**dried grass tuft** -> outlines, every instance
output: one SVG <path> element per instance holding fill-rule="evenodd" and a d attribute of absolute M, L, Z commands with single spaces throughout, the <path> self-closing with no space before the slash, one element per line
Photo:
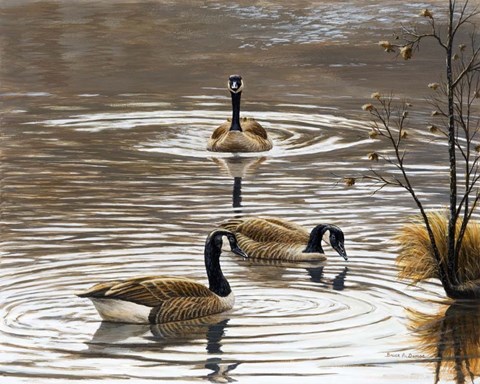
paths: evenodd
<path fill-rule="evenodd" d="M 404 226 L 395 238 L 400 246 L 400 252 L 396 260 L 399 269 L 399 277 L 403 279 L 410 279 L 414 283 L 431 278 L 438 278 L 438 267 L 433 255 L 429 238 L 425 225 L 421 217 L 418 216 L 410 223 Z M 480 224 L 476 221 L 470 220 L 466 230 L 458 260 L 457 276 L 461 284 L 476 286 L 480 277 Z M 446 211 L 437 211 L 427 213 L 434 236 L 442 261 L 446 266 L 447 248 L 448 217 Z M 461 221 L 457 221 L 457 236 L 460 230 Z"/>

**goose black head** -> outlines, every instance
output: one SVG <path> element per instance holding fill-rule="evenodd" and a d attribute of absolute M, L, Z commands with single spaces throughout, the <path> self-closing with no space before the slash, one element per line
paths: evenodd
<path fill-rule="evenodd" d="M 221 249 L 224 235 L 228 239 L 230 246 L 232 252 L 236 254 L 245 258 L 248 258 L 248 256 L 239 246 L 235 234 L 229 231 L 225 230 L 215 230 L 210 235 L 213 239 L 215 246 Z"/>
<path fill-rule="evenodd" d="M 227 86 L 228 90 L 232 93 L 240 93 L 243 89 L 244 83 L 241 76 L 239 75 L 231 75 L 229 78 Z"/>
<path fill-rule="evenodd" d="M 330 246 L 331 244 L 332 248 L 336 250 L 338 254 L 342 256 L 345 260 L 348 260 L 344 245 L 344 235 L 342 230 L 338 227 L 334 225 L 328 225 Z"/>

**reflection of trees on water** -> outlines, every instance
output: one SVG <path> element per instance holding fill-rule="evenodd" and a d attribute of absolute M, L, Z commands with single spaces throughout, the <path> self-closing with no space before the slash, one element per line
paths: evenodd
<path fill-rule="evenodd" d="M 410 311 L 410 324 L 420 344 L 419 349 L 435 362 L 435 374 L 434 383 L 438 383 L 441 379 L 452 381 L 458 384 L 473 381 L 480 373 L 480 304 L 457 302 L 433 315 L 426 315 L 418 312 Z"/>
<path fill-rule="evenodd" d="M 89 343 L 89 351 L 96 353 L 103 349 L 124 347 L 136 353 L 152 350 L 152 341 L 156 342 L 154 347 L 182 346 L 194 340 L 206 338 L 206 350 L 209 355 L 222 355 L 222 340 L 225 334 L 225 329 L 230 319 L 220 315 L 208 317 L 186 321 L 161 324 L 127 324 L 108 322 L 102 322 Z M 205 360 L 204 368 L 212 371 L 206 377 L 209 381 L 217 383 L 234 382 L 235 380 L 228 375 L 242 362 L 232 361 L 227 362 L 216 356 Z M 129 342 L 133 338 L 137 338 L 136 342 Z"/>

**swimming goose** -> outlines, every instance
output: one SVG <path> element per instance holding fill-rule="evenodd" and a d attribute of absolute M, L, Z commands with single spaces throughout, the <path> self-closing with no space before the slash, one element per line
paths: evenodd
<path fill-rule="evenodd" d="M 76 294 L 80 297 L 86 297 L 92 301 L 103 320 L 108 321 L 127 323 L 166 323 L 203 317 L 223 312 L 231 309 L 234 304 L 234 296 L 229 284 L 221 270 L 219 261 L 223 236 L 227 237 L 232 252 L 246 258 L 247 256 L 242 249 L 238 247 L 236 236 L 228 230 L 213 230 L 206 239 L 204 254 L 205 265 L 209 283 L 209 288 L 189 278 L 153 276 L 132 278 L 124 281 L 113 281 L 96 284 L 86 291 Z"/>
<path fill-rule="evenodd" d="M 290 221 L 282 219 L 269 217 L 262 218 L 256 217 L 233 219 L 225 222 L 220 225 L 221 227 L 231 231 L 236 234 L 240 247 L 248 254 L 250 258 L 269 259 L 275 259 L 289 261 L 326 260 L 326 258 L 321 243 L 324 236 L 328 231 L 330 245 L 347 261 L 347 256 L 344 246 L 344 235 L 341 229 L 335 225 L 325 224 L 318 225 L 312 229 L 310 233 L 303 227 Z"/>
<path fill-rule="evenodd" d="M 227 87 L 231 94 L 232 104 L 232 120 L 224 123 L 213 132 L 207 144 L 207 150 L 219 152 L 254 152 L 267 151 L 272 148 L 272 142 L 268 136 L 266 130 L 257 122 L 252 118 L 244 118 L 240 119 L 240 101 L 244 83 L 241 76 L 237 75 L 233 75 L 229 77 Z"/>

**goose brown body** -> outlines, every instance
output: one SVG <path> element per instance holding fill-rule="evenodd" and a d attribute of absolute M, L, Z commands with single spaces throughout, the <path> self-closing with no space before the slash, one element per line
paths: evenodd
<path fill-rule="evenodd" d="M 292 261 L 325 260 L 326 257 L 320 245 L 323 234 L 328 230 L 340 231 L 338 227 L 331 226 L 327 225 L 323 226 L 324 230 L 317 231 L 318 233 L 312 234 L 319 226 L 315 227 L 311 232 L 299 225 L 290 221 L 278 218 L 268 217 L 249 217 L 251 218 L 232 219 L 221 224 L 221 227 L 226 229 L 235 233 L 239 244 L 246 253 L 252 258 Z M 343 247 L 343 234 L 342 232 L 340 244 L 336 250 L 346 258 L 346 254 Z M 308 247 L 315 242 L 316 247 Z M 312 240 L 312 236 L 317 237 Z"/>
<path fill-rule="evenodd" d="M 230 130 L 231 124 L 229 121 L 225 122 L 214 131 L 208 141 L 207 150 L 219 152 L 254 152 L 267 151 L 271 149 L 273 145 L 264 128 L 253 118 L 242 118 L 241 123 L 242 131 L 234 131 Z"/>
<path fill-rule="evenodd" d="M 242 77 L 238 75 L 231 75 L 229 79 L 227 87 L 231 94 L 232 106 L 232 118 L 214 130 L 207 144 L 207 150 L 219 152 L 254 152 L 267 151 L 271 149 L 273 145 L 271 140 L 268 136 L 267 131 L 255 120 L 251 118 L 240 118 L 240 105 L 241 95 L 244 84 Z"/>
<path fill-rule="evenodd" d="M 153 276 L 97 284 L 83 293 L 79 294 L 80 297 L 86 297 L 90 298 L 99 312 L 103 320 L 124 322 L 128 320 L 125 315 L 118 313 L 118 306 L 109 305 L 115 300 L 132 303 L 149 308 L 148 321 L 144 321 L 140 318 L 136 321 L 127 321 L 132 322 L 166 323 L 202 317 L 223 312 L 229 310 L 233 307 L 234 301 L 219 297 L 203 285 L 191 279 Z M 125 304 L 120 306 L 124 308 Z"/>
<path fill-rule="evenodd" d="M 237 246 L 237 241 L 234 235 L 227 231 L 216 230 L 208 237 L 205 249 L 205 262 L 210 285 L 209 287 L 187 278 L 155 276 L 138 277 L 121 281 L 113 281 L 100 283 L 76 295 L 91 299 L 103 320 L 109 321 L 131 323 L 164 323 L 194 319 L 220 313 L 231 309 L 234 304 L 234 295 L 220 269 L 218 262 L 221 250 L 221 236 L 226 235 L 229 239 L 232 251 L 245 257 L 245 253 Z M 214 238 L 220 236 L 220 240 Z"/>

